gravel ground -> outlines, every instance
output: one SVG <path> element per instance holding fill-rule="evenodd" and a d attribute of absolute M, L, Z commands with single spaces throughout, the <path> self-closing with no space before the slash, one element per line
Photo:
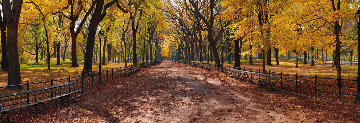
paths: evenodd
<path fill-rule="evenodd" d="M 217 71 L 209 71 L 199 68 L 168 61 L 165 61 L 159 65 L 143 69 L 139 72 L 131 76 L 115 81 L 109 83 L 89 96 L 75 102 L 49 110 L 39 114 L 35 114 L 17 118 L 15 122 L 110 122 L 114 123 L 121 122 L 220 122 L 218 123 L 235 122 L 360 122 L 359 106 L 350 106 L 333 103 L 322 102 L 279 92 L 273 92 L 259 86 L 237 80 Z"/>

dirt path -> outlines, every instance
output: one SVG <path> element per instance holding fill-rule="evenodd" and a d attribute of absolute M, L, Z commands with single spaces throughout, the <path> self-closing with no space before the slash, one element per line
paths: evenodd
<path fill-rule="evenodd" d="M 307 121 L 322 121 L 324 113 L 318 116 L 308 113 L 313 111 L 302 107 L 298 108 L 299 105 L 277 105 L 285 102 L 280 101 L 276 102 L 276 97 L 282 94 L 273 94 L 255 85 L 242 82 L 229 77 L 222 73 L 220 74 L 214 71 L 209 71 L 181 64 L 173 63 L 168 60 L 159 65 L 147 68 L 123 80 L 116 82 L 107 89 L 99 92 L 93 96 L 50 113 L 46 113 L 36 117 L 32 117 L 26 121 L 37 122 L 134 122 L 228 122 L 288 122 Z M 286 100 L 291 101 L 298 100 L 290 97 Z M 288 109 L 294 106 L 294 110 Z M 271 99 L 274 98 L 275 102 Z"/>

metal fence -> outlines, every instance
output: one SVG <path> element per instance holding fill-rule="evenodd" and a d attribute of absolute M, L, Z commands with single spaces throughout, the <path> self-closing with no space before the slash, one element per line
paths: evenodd
<path fill-rule="evenodd" d="M 70 76 L 70 75 L 66 78 L 56 79 L 52 79 L 48 81 L 37 82 L 29 83 L 28 80 L 26 84 L 22 84 L 7 86 L 0 86 L 0 90 L 5 90 L 9 87 L 20 86 L 23 88 L 15 92 L 10 92 L 0 95 L 0 102 L 1 122 L 7 122 L 11 121 L 10 113 L 16 110 L 23 109 L 31 107 L 35 107 L 36 112 L 41 110 L 45 110 L 45 103 L 52 101 L 61 104 L 70 100 L 78 98 L 84 95 L 93 91 L 95 86 L 98 84 L 99 76 L 100 76 L 98 72 L 90 72 L 89 74 L 85 74 L 77 76 Z M 118 79 L 125 74 L 127 76 L 139 71 L 140 67 L 139 66 L 131 66 L 128 68 L 119 68 L 114 70 L 113 68 L 102 71 L 102 78 L 103 82 Z M 141 67 L 148 67 L 152 64 L 144 64 Z"/>
<path fill-rule="evenodd" d="M 229 76 L 263 86 L 268 88 L 271 90 L 277 90 L 309 98 L 317 99 L 323 101 L 337 102 L 352 105 L 354 104 L 357 90 L 357 80 L 331 78 L 315 76 L 303 76 L 298 74 L 292 75 L 294 74 L 286 74 L 282 72 L 261 71 L 260 69 L 252 69 L 240 68 L 236 69 L 228 67 L 230 68 L 223 68 L 223 71 L 229 75 Z M 215 65 L 195 63 L 190 63 L 191 65 L 200 67 L 208 70 L 215 69 L 219 70 L 222 69 L 215 66 Z"/>

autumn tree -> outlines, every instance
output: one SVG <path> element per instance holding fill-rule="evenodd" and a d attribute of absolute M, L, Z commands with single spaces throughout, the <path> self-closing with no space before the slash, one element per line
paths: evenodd
<path fill-rule="evenodd" d="M 7 54 L 8 62 L 12 64 L 9 64 L 8 73 L 8 85 L 13 85 L 20 84 L 21 82 L 20 65 L 19 61 L 18 46 L 18 38 L 17 40 L 18 34 L 18 30 L 19 20 L 23 2 L 23 0 L 9 1 L 11 0 L 2 0 L 3 17 L 6 18 L 6 25 L 7 29 L 6 32 L 7 41 L 6 39 Z M 19 86 L 16 87 L 19 88 Z M 13 87 L 8 87 L 11 88 Z"/>
<path fill-rule="evenodd" d="M 86 45 L 85 59 L 84 64 L 83 72 L 85 72 L 86 73 L 91 71 L 92 69 L 93 49 L 94 51 L 95 39 L 96 33 L 98 29 L 98 27 L 101 21 L 103 20 L 107 13 L 107 9 L 117 2 L 117 0 L 114 0 L 109 2 L 105 4 L 104 0 L 97 0 L 95 4 L 97 4 L 94 6 L 96 6 L 93 13 L 92 13 L 88 29 L 88 33 Z"/>

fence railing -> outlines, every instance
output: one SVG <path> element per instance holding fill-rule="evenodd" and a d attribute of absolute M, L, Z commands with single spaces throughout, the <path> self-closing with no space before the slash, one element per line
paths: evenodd
<path fill-rule="evenodd" d="M 223 68 L 223 71 L 229 75 L 229 76 L 255 84 L 259 84 L 272 90 L 277 90 L 298 95 L 305 97 L 317 99 L 323 101 L 338 102 L 353 105 L 355 100 L 357 89 L 357 80 L 331 78 L 315 76 L 303 76 L 298 74 L 292 75 L 294 74 L 286 74 L 282 72 L 271 72 L 270 70 L 265 72 L 258 69 L 252 69 L 240 68 L 236 69 L 229 67 L 227 68 Z M 190 63 L 190 65 L 197 66 L 208 70 L 215 69 L 219 70 L 222 68 L 219 68 L 214 65 L 198 63 Z"/>
<path fill-rule="evenodd" d="M 44 111 L 46 102 L 54 101 L 61 104 L 70 100 L 75 99 L 81 97 L 86 94 L 92 92 L 97 84 L 100 76 L 98 72 L 91 72 L 88 74 L 84 74 L 77 76 L 70 76 L 70 74 L 67 78 L 55 79 L 51 79 L 48 81 L 37 82 L 29 83 L 28 80 L 26 84 L 22 84 L 7 86 L 0 86 L 0 89 L 5 90 L 9 87 L 20 86 L 23 88 L 17 91 L 18 92 L 1 94 L 0 97 L 0 102 L 1 122 L 7 122 L 11 121 L 10 112 L 13 111 L 30 107 L 35 107 L 37 113 L 40 109 L 39 108 L 40 104 Z M 133 74 L 140 70 L 140 67 L 140 66 L 132 66 L 132 65 L 128 68 L 109 69 L 103 71 L 101 77 L 104 82 L 117 79 L 124 75 L 128 76 Z M 148 67 L 152 64 L 143 64 L 141 67 Z"/>

